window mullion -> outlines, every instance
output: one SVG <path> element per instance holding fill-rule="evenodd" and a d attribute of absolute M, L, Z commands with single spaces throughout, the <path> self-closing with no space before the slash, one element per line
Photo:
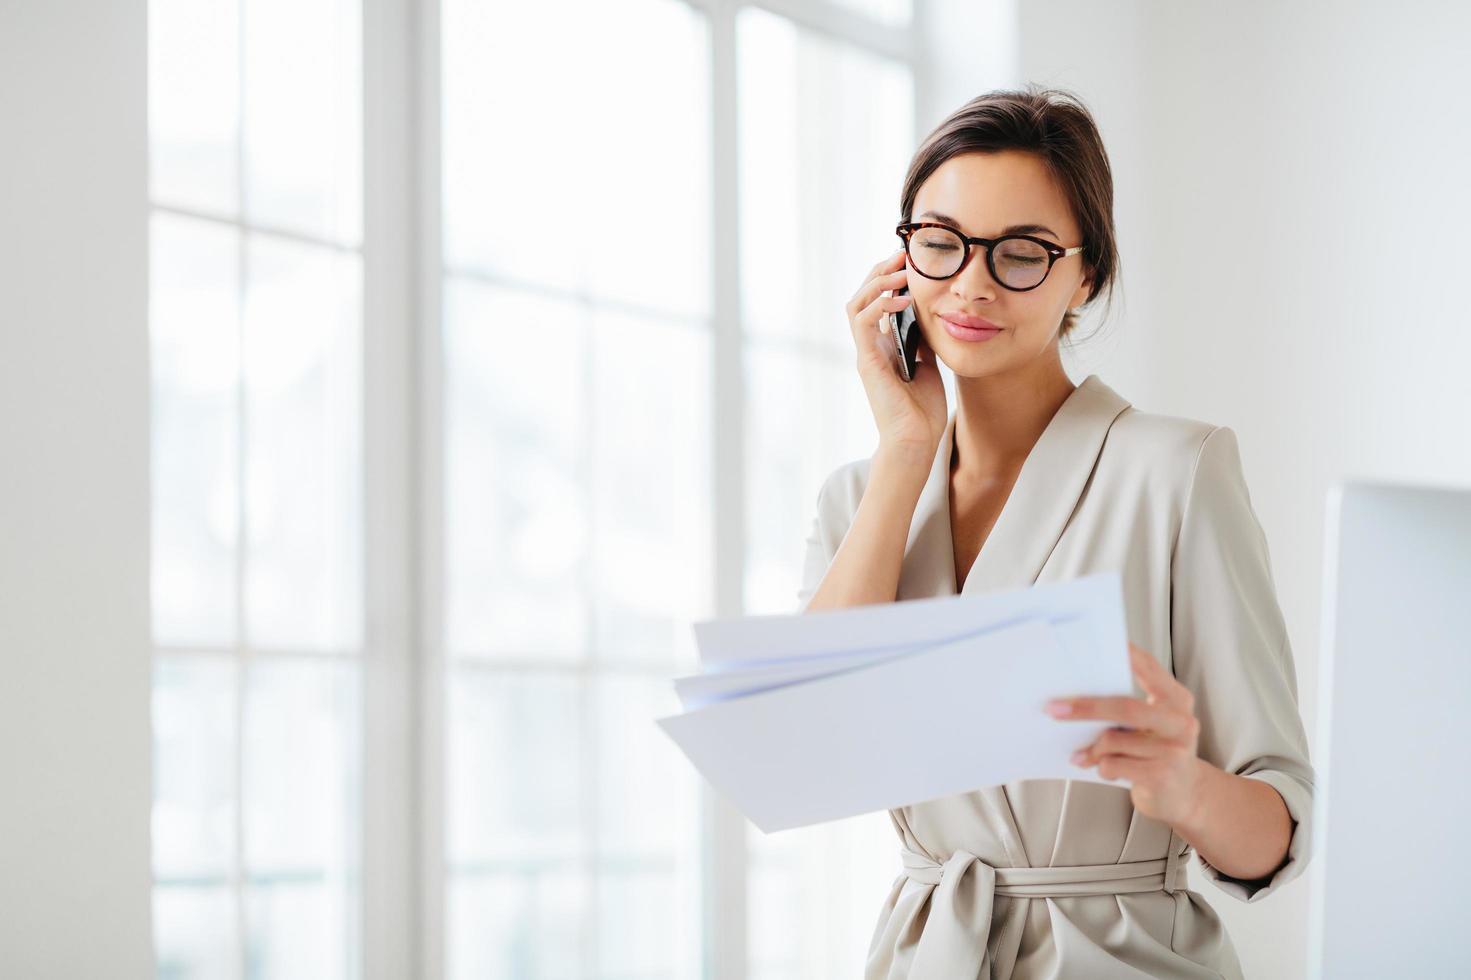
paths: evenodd
<path fill-rule="evenodd" d="M 712 365 L 714 498 L 715 616 L 728 617 L 742 614 L 745 557 L 745 399 L 739 279 L 739 204 L 736 19 L 738 4 L 730 0 L 717 0 L 709 6 L 711 49 L 712 228 L 714 337 Z M 701 781 L 704 901 L 703 918 L 704 977 L 708 980 L 744 980 L 747 974 L 746 855 L 745 820 L 734 806 Z"/>
<path fill-rule="evenodd" d="M 411 256 L 405 264 L 412 277 L 410 299 L 413 351 L 409 372 L 412 383 L 409 470 L 413 472 L 414 594 L 416 607 L 413 628 L 419 683 L 414 693 L 414 707 L 418 714 L 415 787 L 419 808 L 412 858 L 417 889 L 415 970 L 410 974 L 426 980 L 442 980 L 445 974 L 446 841 L 445 828 L 445 738 L 447 677 L 444 650 L 444 414 L 443 410 L 441 292 L 443 274 L 441 240 L 441 8 L 439 0 L 396 0 L 410 11 L 404 34 L 410 65 L 404 91 L 408 93 L 406 137 L 409 153 L 407 241 Z"/>
<path fill-rule="evenodd" d="M 363 446 L 364 641 L 359 745 L 361 778 L 359 860 L 362 869 L 358 937 L 362 980 L 379 980 L 418 975 L 422 915 L 419 840 L 423 819 L 419 787 L 421 714 L 417 694 L 421 680 L 418 658 L 418 529 L 414 520 L 417 398 L 414 236 L 417 202 L 413 135 L 416 5 L 408 0 L 362 0 L 363 318 L 362 402 Z"/>
<path fill-rule="evenodd" d="M 246 655 L 249 648 L 245 596 L 247 570 L 248 516 L 247 401 L 245 345 L 245 299 L 248 283 L 246 216 L 246 55 L 247 13 L 245 3 L 238 4 L 236 49 L 237 53 L 236 205 L 241 227 L 236 236 L 236 439 L 235 620 L 234 749 L 234 848 L 232 856 L 232 894 L 235 917 L 236 963 L 240 980 L 248 977 L 248 920 L 245 897 L 247 880 L 244 816 L 245 799 L 244 788 L 245 699 L 249 675 Z"/>

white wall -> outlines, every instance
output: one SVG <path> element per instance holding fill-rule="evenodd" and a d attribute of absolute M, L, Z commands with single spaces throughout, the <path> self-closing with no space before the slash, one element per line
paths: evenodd
<path fill-rule="evenodd" d="M 1069 366 L 1075 378 L 1094 370 L 1140 408 L 1208 420 L 1237 430 L 1255 508 L 1264 525 L 1297 664 L 1304 717 L 1316 745 L 1320 589 L 1325 495 L 1331 481 L 1352 476 L 1471 486 L 1471 318 L 1465 311 L 1471 195 L 1471 137 L 1465 101 L 1471 82 L 1463 41 L 1471 34 L 1471 7 L 1442 3 L 1339 3 L 1319 17 L 1297 5 L 1055 1 L 1020 5 L 1021 78 L 1075 89 L 1095 108 L 1113 161 L 1128 303 Z M 1247 907 L 1203 881 L 1192 862 L 1192 883 L 1225 917 L 1249 977 L 1283 978 L 1304 976 L 1307 880 L 1299 880 L 1268 900 Z M 1385 650 L 1413 670 L 1413 651 Z"/>
<path fill-rule="evenodd" d="M 145 142 L 146 6 L 142 0 L 8 0 L 0 5 L 0 473 L 0 976 L 33 978 L 141 978 L 153 975 L 149 914 L 148 382 L 146 308 Z"/>

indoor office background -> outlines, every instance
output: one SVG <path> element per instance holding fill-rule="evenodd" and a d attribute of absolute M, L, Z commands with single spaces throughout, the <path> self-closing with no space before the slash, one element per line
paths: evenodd
<path fill-rule="evenodd" d="M 918 139 L 960 103 L 988 89 L 1034 81 L 1075 90 L 1095 112 L 1113 163 L 1124 289 L 1110 317 L 1091 312 L 1064 358 L 1075 381 L 1095 371 L 1141 408 L 1229 424 L 1237 433 L 1294 648 L 1305 725 L 1315 732 L 1324 492 L 1340 474 L 1470 483 L 1461 230 L 1471 216 L 1462 105 L 1471 14 L 1458 5 L 872 0 L 618 0 L 508 3 L 489 0 L 5 0 L 0 3 L 0 466 L 0 753 L 0 972 L 12 977 L 388 978 L 593 977 L 775 980 L 858 976 L 898 855 L 886 814 L 765 836 L 707 788 L 651 720 L 677 710 L 669 678 L 694 669 L 691 620 L 794 610 L 804 541 L 824 475 L 875 448 L 873 423 L 854 369 L 843 304 L 895 242 L 899 186 Z M 1191 884 L 1223 915 L 1250 977 L 1303 976 L 1308 878 L 1248 907 L 1206 883 L 1192 861 Z"/>

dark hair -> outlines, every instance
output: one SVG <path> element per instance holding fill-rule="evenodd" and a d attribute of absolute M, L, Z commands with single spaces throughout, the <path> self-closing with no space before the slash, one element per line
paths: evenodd
<path fill-rule="evenodd" d="M 1080 255 L 1093 276 L 1085 306 L 1106 290 L 1110 307 L 1119 270 L 1113 213 L 1113 186 L 1110 164 L 1099 132 L 1090 112 L 1076 95 L 1062 89 L 1042 88 L 1032 83 L 1022 90 L 994 90 L 970 100 L 942 121 L 924 140 L 912 157 L 901 195 L 901 221 L 910 221 L 919 186 L 950 157 L 969 152 L 996 152 L 1010 149 L 1033 153 L 1041 159 L 1062 188 L 1081 230 L 1084 250 Z M 1064 314 L 1059 336 L 1067 338 L 1075 326 L 1076 316 L 1070 311 Z"/>

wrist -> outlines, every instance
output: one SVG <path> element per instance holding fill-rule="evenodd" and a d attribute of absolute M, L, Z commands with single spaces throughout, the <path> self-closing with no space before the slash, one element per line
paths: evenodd
<path fill-rule="evenodd" d="M 1193 773 L 1192 788 L 1188 795 L 1188 804 L 1185 812 L 1173 826 L 1182 837 L 1197 838 L 1203 829 L 1203 821 L 1210 810 L 1212 797 L 1216 788 L 1216 780 L 1225 773 L 1205 760 L 1198 757 L 1193 762 Z"/>
<path fill-rule="evenodd" d="M 888 504 L 906 508 L 911 512 L 917 503 L 928 478 L 929 464 L 921 465 L 918 455 L 902 450 L 889 451 L 881 450 L 873 456 L 864 495 L 884 500 Z"/>
<path fill-rule="evenodd" d="M 923 486 L 927 479 L 935 457 L 935 448 L 927 448 L 910 444 L 890 444 L 881 441 L 872 458 L 872 475 L 880 475 L 887 480 L 903 484 Z"/>

